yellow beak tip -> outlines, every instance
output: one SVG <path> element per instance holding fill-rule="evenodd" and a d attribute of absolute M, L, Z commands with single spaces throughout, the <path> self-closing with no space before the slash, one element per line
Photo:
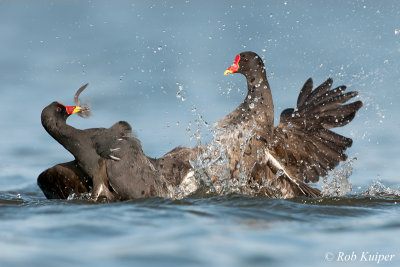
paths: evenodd
<path fill-rule="evenodd" d="M 224 75 L 227 75 L 229 73 L 233 73 L 229 70 L 225 70 Z"/>
<path fill-rule="evenodd" d="M 77 106 L 76 106 L 72 113 L 73 114 L 81 111 L 83 109 L 81 107 Z"/>

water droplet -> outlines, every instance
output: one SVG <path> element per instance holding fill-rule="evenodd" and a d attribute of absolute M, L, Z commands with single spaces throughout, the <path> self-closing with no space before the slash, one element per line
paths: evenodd
<path fill-rule="evenodd" d="M 398 35 L 400 33 L 400 29 L 395 29 L 394 32 L 395 35 Z"/>
<path fill-rule="evenodd" d="M 262 48 L 262 52 L 266 52 L 266 48 Z"/>
<path fill-rule="evenodd" d="M 253 109 L 255 105 L 253 104 L 255 103 L 250 103 L 249 108 L 252 109 Z"/>
<path fill-rule="evenodd" d="M 178 98 L 182 100 L 180 101 L 184 101 L 186 100 L 185 95 L 186 91 L 184 90 L 183 89 L 183 85 L 179 83 L 175 83 L 178 85 L 179 90 L 176 94 L 177 99 Z"/>
<path fill-rule="evenodd" d="M 160 51 L 164 48 L 161 46 L 162 45 L 158 46 L 157 50 L 158 48 L 158 51 Z"/>

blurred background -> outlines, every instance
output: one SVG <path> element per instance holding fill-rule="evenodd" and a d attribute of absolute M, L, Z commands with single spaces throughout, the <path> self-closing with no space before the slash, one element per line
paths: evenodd
<path fill-rule="evenodd" d="M 147 1 L 0 1 L 0 93 L 1 97 L 0 114 L 0 185 L 3 191 L 36 183 L 36 177 L 43 170 L 57 163 L 72 160 L 72 156 L 46 133 L 40 122 L 40 115 L 43 108 L 54 100 L 72 106 L 74 93 L 83 83 L 91 84 L 80 97 L 91 104 L 93 116 L 87 119 L 72 115 L 68 122 L 76 128 L 107 127 L 120 120 L 128 120 L 143 145 L 143 149 L 149 156 L 159 157 L 177 146 L 194 146 L 197 139 L 191 137 L 197 131 L 196 120 L 200 116 L 208 123 L 213 124 L 235 108 L 243 99 L 247 91 L 245 78 L 240 74 L 223 76 L 224 70 L 233 63 L 236 54 L 249 50 L 256 52 L 264 59 L 274 99 L 276 124 L 282 110 L 295 105 L 298 94 L 304 82 L 311 76 L 316 86 L 332 76 L 335 87 L 344 84 L 351 90 L 357 90 L 364 105 L 352 123 L 337 131 L 355 140 L 347 155 L 357 158 L 350 181 L 356 186 L 367 187 L 374 181 L 381 180 L 388 185 L 399 185 L 399 177 L 396 167 L 399 162 L 400 126 L 399 114 L 400 86 L 400 7 L 398 1 Z M 201 142 L 211 141 L 211 134 L 205 127 L 201 127 Z"/>

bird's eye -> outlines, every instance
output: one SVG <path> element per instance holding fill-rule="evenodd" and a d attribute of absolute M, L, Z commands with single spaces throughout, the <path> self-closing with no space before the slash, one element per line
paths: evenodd
<path fill-rule="evenodd" d="M 61 112 L 62 110 L 59 106 L 57 109 L 57 112 Z"/>
<path fill-rule="evenodd" d="M 249 61 L 248 58 L 244 57 L 242 57 L 242 59 L 244 62 L 248 62 Z"/>

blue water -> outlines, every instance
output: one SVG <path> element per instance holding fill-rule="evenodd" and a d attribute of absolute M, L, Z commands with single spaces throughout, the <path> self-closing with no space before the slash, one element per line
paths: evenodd
<path fill-rule="evenodd" d="M 395 255 L 393 260 L 379 263 L 386 266 L 400 266 L 398 187 L 400 183 L 397 167 L 399 163 L 400 61 L 400 6 L 397 1 L 272 1 L 219 2 L 211 1 L 108 1 L 0 1 L 0 123 L 0 262 L 0 266 L 109 265 L 212 265 L 216 266 L 271 265 L 308 266 L 341 265 L 339 253 L 357 256 L 346 263 L 352 266 L 374 266 L 378 263 L 361 261 L 362 253 Z M 45 132 L 40 123 L 40 111 L 53 100 L 72 105 L 74 92 L 84 83 L 91 83 L 81 97 L 89 101 L 93 112 L 92 118 L 70 117 L 69 123 L 78 128 L 107 127 L 119 120 L 128 121 L 142 142 L 144 151 L 150 156 L 159 157 L 178 145 L 193 146 L 197 140 L 191 137 L 197 130 L 195 121 L 200 114 L 211 125 L 240 104 L 246 91 L 244 77 L 237 75 L 223 76 L 223 72 L 233 61 L 237 53 L 251 49 L 261 55 L 265 61 L 275 104 L 276 120 L 283 109 L 294 106 L 300 88 L 308 77 L 312 77 L 315 85 L 330 77 L 334 78 L 334 85 L 346 84 L 352 90 L 358 90 L 364 105 L 352 123 L 337 131 L 355 140 L 347 155 L 356 158 L 349 181 L 353 189 L 346 196 L 315 201 L 303 199 L 275 200 L 234 195 L 230 196 L 179 200 L 149 199 L 116 203 L 94 204 L 88 200 L 47 201 L 36 184 L 38 173 L 55 164 L 71 160 L 71 156 Z M 385 186 L 377 192 L 396 192 L 388 197 L 360 195 L 378 181 Z M 211 134 L 202 126 L 201 142 L 211 140 Z M 180 89 L 185 101 L 175 95 Z"/>

